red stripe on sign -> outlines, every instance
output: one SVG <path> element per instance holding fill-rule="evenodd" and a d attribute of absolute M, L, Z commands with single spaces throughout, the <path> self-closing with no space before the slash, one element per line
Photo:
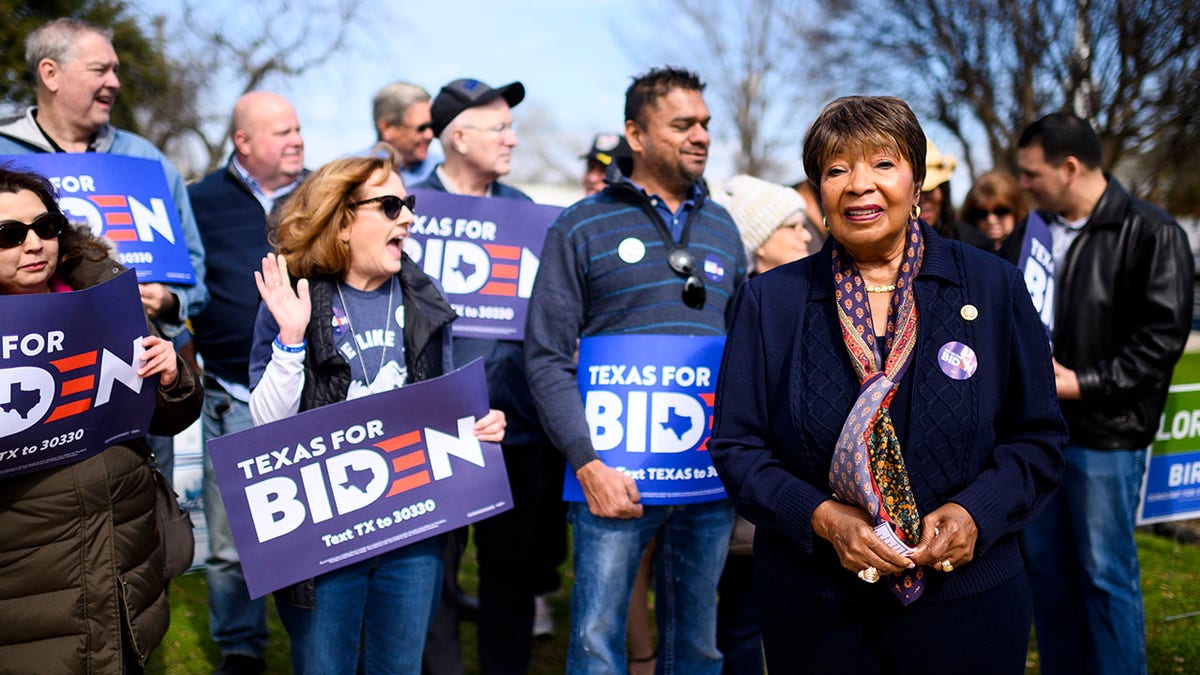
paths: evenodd
<path fill-rule="evenodd" d="M 87 198 L 101 208 L 106 208 L 127 207 L 126 197 L 121 195 L 92 195 Z"/>
<path fill-rule="evenodd" d="M 491 277 L 499 279 L 517 279 L 519 275 L 519 266 L 506 264 L 493 264 Z"/>
<path fill-rule="evenodd" d="M 421 449 L 392 459 L 393 471 L 397 473 L 403 472 L 425 463 L 425 454 Z"/>
<path fill-rule="evenodd" d="M 405 447 L 418 443 L 421 439 L 420 430 L 416 430 L 408 433 L 383 440 L 374 444 L 375 446 L 386 452 L 392 452 Z"/>
<path fill-rule="evenodd" d="M 104 234 L 104 236 L 114 242 L 127 241 L 137 241 L 137 236 L 136 231 L 125 229 L 107 229 Z"/>
<path fill-rule="evenodd" d="M 714 407 L 715 403 L 715 393 L 701 393 L 697 395 L 710 407 Z"/>
<path fill-rule="evenodd" d="M 709 439 L 707 437 L 702 444 L 697 448 L 697 451 L 707 451 L 707 444 Z"/>
<path fill-rule="evenodd" d="M 86 376 L 64 381 L 61 386 L 60 396 L 68 396 L 85 391 L 90 390 L 94 388 L 95 377 L 91 375 Z"/>
<path fill-rule="evenodd" d="M 97 351 L 91 351 L 49 362 L 56 367 L 60 372 L 64 372 L 88 366 L 95 365 L 97 357 Z"/>
<path fill-rule="evenodd" d="M 92 400 L 91 398 L 81 400 L 61 405 L 55 408 L 50 416 L 46 419 L 44 423 L 48 423 L 84 412 L 90 409 Z"/>
<path fill-rule="evenodd" d="M 395 495 L 427 484 L 431 482 L 430 475 L 426 470 L 403 478 L 395 480 L 392 484 L 391 488 L 386 496 L 390 497 Z"/>
<path fill-rule="evenodd" d="M 484 247 L 491 257 L 512 260 L 519 260 L 521 252 L 520 247 L 494 244 L 484 244 Z"/>
<path fill-rule="evenodd" d="M 503 282 L 488 282 L 479 292 L 479 294 L 514 297 L 517 295 L 517 288 L 516 284 Z"/>
<path fill-rule="evenodd" d="M 132 218 L 130 213 L 126 212 L 111 212 L 105 214 L 105 222 L 109 225 L 132 225 Z"/>

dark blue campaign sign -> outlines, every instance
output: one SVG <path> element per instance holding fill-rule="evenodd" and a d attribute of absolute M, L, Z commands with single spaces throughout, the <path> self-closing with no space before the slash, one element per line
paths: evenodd
<path fill-rule="evenodd" d="M 603 463 L 635 479 L 644 504 L 680 504 L 713 501 L 726 496 L 706 448 L 711 432 L 716 380 L 725 338 L 714 336 L 638 335 L 610 335 L 580 339 L 577 378 L 594 447 Z M 580 484 L 568 466 L 563 495 L 566 501 L 586 501 Z"/>
<path fill-rule="evenodd" d="M 121 441 L 145 435 L 155 406 L 158 375 L 144 380 L 137 375 L 142 338 L 148 333 L 134 273 L 126 272 L 103 284 L 75 292 L 0 296 L 0 478 L 81 461 Z"/>
<path fill-rule="evenodd" d="M 1053 332 L 1055 280 L 1055 263 L 1052 253 L 1052 237 L 1048 227 L 1037 211 L 1031 211 L 1027 217 L 1026 226 L 1018 267 L 1022 270 L 1025 282 L 1039 316 L 1051 336 Z"/>
<path fill-rule="evenodd" d="M 445 376 L 377 394 L 304 412 L 287 419 L 208 441 L 208 449 L 232 529 L 250 595 L 254 597 L 507 511 L 513 505 L 499 445 L 477 441 L 472 425 L 489 411 L 483 362 L 479 359 Z"/>
<path fill-rule="evenodd" d="M 439 280 L 446 296 L 460 318 L 454 324 L 454 336 L 523 340 L 526 310 L 546 231 L 562 209 L 516 199 L 470 197 L 419 189 L 411 192 L 417 197 L 415 221 L 405 242 L 405 251 L 430 276 Z"/>
<path fill-rule="evenodd" d="M 176 208 L 161 163 L 155 160 L 100 153 L 47 153 L 13 156 L 0 156 L 0 162 L 9 162 L 35 171 L 49 178 L 58 190 L 60 207 L 72 222 L 86 222 L 94 234 L 107 238 L 116 245 L 119 262 L 136 270 L 138 282 L 158 282 L 180 285 L 193 285 L 195 279 Z"/>

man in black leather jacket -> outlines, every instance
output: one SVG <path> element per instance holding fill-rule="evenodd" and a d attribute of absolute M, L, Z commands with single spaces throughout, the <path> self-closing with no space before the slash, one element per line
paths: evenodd
<path fill-rule="evenodd" d="M 1146 672 L 1145 636 L 1138 564 L 1133 532 L 1147 450 L 1159 424 L 1173 368 L 1187 341 L 1191 321 L 1193 260 L 1185 233 L 1166 211 L 1129 195 L 1116 179 L 1102 173 L 1100 140 L 1087 122 L 1069 113 L 1053 113 L 1033 123 L 1020 135 L 1018 159 L 1022 182 L 1050 225 L 1056 273 L 1053 349 L 1057 391 L 1070 432 L 1065 479 L 1056 495 L 1024 534 L 1034 596 L 1038 646 L 1043 673 Z"/>

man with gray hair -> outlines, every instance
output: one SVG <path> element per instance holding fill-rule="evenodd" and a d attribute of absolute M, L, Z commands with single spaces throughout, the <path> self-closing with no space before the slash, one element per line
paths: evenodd
<path fill-rule="evenodd" d="M 377 134 L 377 142 L 372 151 L 378 151 L 390 147 L 397 156 L 397 170 L 406 186 L 411 186 L 427 178 L 442 158 L 430 153 L 434 133 L 432 128 L 430 94 L 418 85 L 397 81 L 384 87 L 373 97 L 373 118 Z"/>
<path fill-rule="evenodd" d="M 204 252 L 184 182 L 177 168 L 145 138 L 110 125 L 110 113 L 121 85 L 117 75 L 119 60 L 111 42 L 111 30 L 77 19 L 59 18 L 41 26 L 26 37 L 26 61 L 35 86 L 37 106 L 28 108 L 23 115 L 0 123 L 0 155 L 97 152 L 160 161 L 178 213 L 196 283 L 189 286 L 140 283 L 141 299 L 146 312 L 166 336 L 176 339 L 177 347 L 186 342 L 185 322 L 207 304 Z M 173 463 L 173 443 L 170 437 L 148 436 L 163 472 L 170 480 Z"/>

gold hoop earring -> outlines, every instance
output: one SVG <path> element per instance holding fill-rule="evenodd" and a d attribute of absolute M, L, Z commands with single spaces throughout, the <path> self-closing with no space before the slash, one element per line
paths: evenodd
<path fill-rule="evenodd" d="M 914 203 L 911 216 L 914 221 L 919 219 L 922 211 L 919 203 Z"/>
<path fill-rule="evenodd" d="M 823 226 L 826 232 L 828 233 L 830 232 L 830 228 L 827 221 L 827 217 L 823 215 Z"/>

